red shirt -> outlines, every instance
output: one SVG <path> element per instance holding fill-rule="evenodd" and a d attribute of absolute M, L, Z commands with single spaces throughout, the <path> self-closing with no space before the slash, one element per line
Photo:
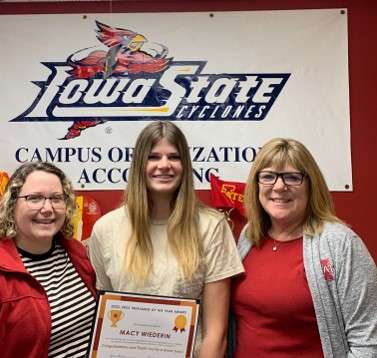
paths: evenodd
<path fill-rule="evenodd" d="M 277 251 L 273 250 L 274 242 L 271 238 L 267 238 L 259 249 L 255 247 L 251 250 L 244 260 L 245 274 L 235 279 L 232 294 L 232 307 L 236 317 L 237 327 L 237 335 L 236 350 L 234 358 L 266 358 L 290 358 L 294 357 L 307 358 L 322 358 L 323 354 L 312 299 L 306 279 L 303 261 L 303 255 L 302 238 L 287 242 L 277 242 Z"/>

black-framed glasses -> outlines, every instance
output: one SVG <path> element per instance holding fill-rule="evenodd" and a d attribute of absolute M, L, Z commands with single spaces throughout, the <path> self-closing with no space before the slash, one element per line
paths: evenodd
<path fill-rule="evenodd" d="M 300 172 L 280 172 L 266 171 L 262 171 L 257 174 L 258 183 L 265 185 L 274 185 L 277 181 L 278 178 L 281 177 L 283 181 L 283 183 L 287 186 L 300 186 L 302 183 L 305 176 L 305 174 Z"/>
<path fill-rule="evenodd" d="M 40 210 L 45 204 L 46 200 L 50 201 L 51 205 L 54 209 L 59 210 L 64 209 L 66 206 L 66 198 L 64 194 L 58 194 L 47 197 L 43 195 L 39 194 L 30 194 L 28 195 L 18 196 L 19 199 L 25 199 L 26 202 L 29 208 L 33 210 Z"/>

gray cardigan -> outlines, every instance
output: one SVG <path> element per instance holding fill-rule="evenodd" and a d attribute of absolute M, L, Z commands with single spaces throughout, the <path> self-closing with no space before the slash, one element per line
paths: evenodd
<path fill-rule="evenodd" d="M 344 225 L 337 223 L 326 223 L 323 232 L 319 235 L 312 237 L 304 235 L 303 244 L 303 254 L 305 271 L 312 297 L 323 351 L 325 358 L 377 358 L 377 269 L 374 261 L 360 238 L 350 229 Z M 243 260 L 252 246 L 246 236 L 246 226 L 241 233 L 238 245 L 240 254 Z"/>

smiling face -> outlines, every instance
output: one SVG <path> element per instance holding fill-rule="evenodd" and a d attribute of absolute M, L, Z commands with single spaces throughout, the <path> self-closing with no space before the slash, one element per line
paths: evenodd
<path fill-rule="evenodd" d="M 183 173 L 183 169 L 180 155 L 176 147 L 169 142 L 164 138 L 163 138 L 153 146 L 149 155 L 146 167 L 146 177 L 147 187 L 152 199 L 163 196 L 171 200 L 175 192 L 181 183 Z"/>
<path fill-rule="evenodd" d="M 32 253 L 42 253 L 48 251 L 51 246 L 53 236 L 60 230 L 64 223 L 66 214 L 66 207 L 57 210 L 52 207 L 50 200 L 46 200 L 41 209 L 37 210 L 30 208 L 25 198 L 18 198 L 14 211 L 14 217 L 17 229 L 17 233 L 15 240 L 18 247 Z M 19 196 L 34 194 L 38 194 L 49 197 L 63 194 L 63 189 L 60 180 L 56 175 L 42 171 L 35 171 L 28 175 L 20 191 Z"/>
<path fill-rule="evenodd" d="M 286 186 L 280 176 L 274 185 L 264 185 L 259 183 L 259 200 L 262 206 L 269 216 L 271 220 L 272 227 L 277 225 L 292 226 L 300 225 L 304 219 L 309 197 L 308 181 L 305 176 L 301 185 L 293 186 Z M 285 166 L 277 168 L 273 166 L 264 168 L 263 171 L 279 172 L 300 172 L 291 165 L 287 164 Z"/>

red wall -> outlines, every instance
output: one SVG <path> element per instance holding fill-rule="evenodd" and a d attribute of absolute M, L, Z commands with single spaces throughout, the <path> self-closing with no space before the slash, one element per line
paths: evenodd
<path fill-rule="evenodd" d="M 188 1 L 138 1 L 90 2 L 26 3 L 0 3 L 0 14 L 64 13 L 136 12 L 195 11 L 268 10 L 326 8 L 348 8 L 349 53 L 350 100 L 351 118 L 351 136 L 353 179 L 354 192 L 333 193 L 338 216 L 352 226 L 365 242 L 377 262 L 377 240 L 374 236 L 374 225 L 377 221 L 377 162 L 375 158 L 377 151 L 377 92 L 376 88 L 377 76 L 377 2 L 373 0 L 346 0 L 342 1 L 332 0 L 308 0 L 304 1 L 296 0 L 265 0 L 243 1 L 225 1 L 221 0 L 207 1 L 194 0 Z M 122 191 L 97 191 L 89 194 L 99 202 L 104 213 L 119 205 L 122 195 Z M 206 203 L 210 204 L 210 196 L 208 191 L 201 191 L 197 194 Z M 240 224 L 236 228 L 237 232 Z"/>

